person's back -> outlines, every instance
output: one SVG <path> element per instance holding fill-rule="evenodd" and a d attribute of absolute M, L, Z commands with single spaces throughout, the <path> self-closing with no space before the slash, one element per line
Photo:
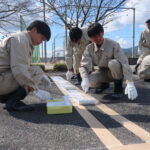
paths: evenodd
<path fill-rule="evenodd" d="M 22 47 L 25 47 L 25 49 L 20 49 L 20 51 L 26 50 L 27 51 L 29 52 L 27 53 L 32 53 L 33 49 L 32 43 L 31 42 L 31 38 L 29 36 L 28 32 L 26 31 L 22 32 L 19 32 L 11 35 L 5 39 L 3 39 L 0 43 L 0 70 L 2 73 L 2 70 L 6 70 L 7 68 L 7 70 L 11 68 L 10 59 L 11 51 L 12 47 L 13 49 L 18 49 L 22 44 Z M 11 41 L 13 40 L 14 41 L 13 46 L 11 42 Z M 17 50 L 16 51 L 16 55 L 20 55 L 17 52 Z M 31 57 L 28 57 L 28 60 L 31 60 Z M 23 57 L 23 55 L 22 55 L 19 57 Z M 30 65 L 30 61 L 29 64 L 27 65 Z M 23 54 L 23 52 L 21 53 Z"/>

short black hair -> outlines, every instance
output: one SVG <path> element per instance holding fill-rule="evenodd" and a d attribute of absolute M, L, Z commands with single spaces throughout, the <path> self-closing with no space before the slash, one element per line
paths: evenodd
<path fill-rule="evenodd" d="M 82 31 L 79 27 L 75 27 L 71 29 L 69 33 L 69 34 L 71 41 L 76 42 L 82 37 Z"/>
<path fill-rule="evenodd" d="M 88 27 L 88 31 L 87 32 L 89 37 L 91 37 L 97 35 L 98 35 L 102 32 L 104 32 L 103 26 L 99 23 L 97 22 L 92 24 Z"/>
<path fill-rule="evenodd" d="M 144 23 L 150 23 L 150 19 L 149 19 Z"/>
<path fill-rule="evenodd" d="M 28 31 L 32 30 L 34 27 L 37 29 L 37 32 L 45 36 L 48 42 L 48 40 L 49 40 L 51 36 L 51 32 L 50 28 L 47 23 L 44 22 L 39 20 L 36 20 L 30 24 L 27 28 Z"/>

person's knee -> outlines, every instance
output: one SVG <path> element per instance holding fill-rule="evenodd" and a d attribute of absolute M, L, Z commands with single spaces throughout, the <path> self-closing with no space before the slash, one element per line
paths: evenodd
<path fill-rule="evenodd" d="M 110 61 L 109 60 L 108 67 L 111 73 L 112 78 L 118 80 L 118 79 L 122 79 L 123 77 L 123 73 L 121 65 L 117 60 L 114 59 Z"/>
<path fill-rule="evenodd" d="M 120 64 L 119 63 L 116 59 L 113 59 L 108 62 L 108 68 L 110 69 L 118 67 L 116 68 L 118 68 Z"/>
<path fill-rule="evenodd" d="M 88 76 L 90 84 L 90 87 L 99 87 L 99 86 L 102 81 L 101 82 L 101 77 L 100 73 L 94 72 Z"/>

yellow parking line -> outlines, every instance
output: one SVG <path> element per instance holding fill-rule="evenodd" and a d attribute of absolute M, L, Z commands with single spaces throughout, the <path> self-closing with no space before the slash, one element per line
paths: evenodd
<path fill-rule="evenodd" d="M 147 143 L 142 144 L 124 145 L 107 129 L 87 110 L 84 106 L 73 103 L 73 105 L 79 113 L 89 125 L 94 132 L 98 137 L 101 142 L 110 150 L 150 150 L 150 133 L 134 123 L 122 116 L 121 115 L 105 105 L 106 104 L 99 104 L 95 106 L 98 108 L 106 114 L 121 124 L 122 124 L 122 126 L 126 128 L 144 141 Z M 59 82 L 54 80 L 54 81 L 58 87 L 63 93 L 64 94 L 70 97 L 71 100 L 75 100 L 74 99 L 66 89 Z M 86 96 L 86 94 L 78 88 L 75 88 L 79 91 Z M 87 97 L 93 97 L 87 94 Z M 94 99 L 96 100 L 95 97 Z M 63 78 L 62 80 L 64 80 Z"/>
<path fill-rule="evenodd" d="M 76 109 L 79 113 L 89 125 L 91 128 L 95 133 L 103 144 L 108 148 L 116 146 L 123 145 L 113 134 L 112 136 L 112 133 L 107 129 L 92 115 L 85 107 L 80 105 L 75 105 L 74 103 L 74 105 Z"/>
<path fill-rule="evenodd" d="M 73 103 L 73 105 L 79 113 L 89 125 L 94 132 L 98 137 L 101 142 L 103 142 L 103 143 L 107 148 L 119 146 L 123 146 L 123 145 L 111 132 L 107 129 L 92 115 L 84 106 Z M 58 82 L 54 80 L 53 80 L 56 84 L 58 87 L 63 93 L 64 94 L 68 96 L 71 94 L 69 93 L 68 93 L 66 89 Z M 74 100 L 72 99 L 74 98 L 70 97 L 71 100 Z M 79 88 L 78 90 L 80 90 Z"/>
<path fill-rule="evenodd" d="M 123 126 L 129 130 L 144 141 L 146 142 L 150 142 L 150 133 L 143 129 L 141 127 L 130 121 L 124 117 L 122 116 L 118 113 L 111 109 L 105 105 L 104 104 L 101 104 L 97 105 L 98 108 L 105 113 L 118 122 Z M 148 149 L 150 150 L 150 148 Z"/>

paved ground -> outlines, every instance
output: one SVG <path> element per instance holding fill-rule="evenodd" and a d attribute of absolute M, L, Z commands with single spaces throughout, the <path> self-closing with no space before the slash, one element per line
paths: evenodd
<path fill-rule="evenodd" d="M 46 115 L 46 107 L 45 103 L 41 103 L 36 99 L 32 97 L 27 97 L 25 101 L 33 105 L 36 105 L 36 109 L 31 112 L 9 112 L 3 109 L 4 104 L 0 104 L 0 150 L 107 150 L 105 143 L 94 133 L 93 128 L 97 128 L 89 126 L 86 120 L 83 119 L 81 114 L 74 108 L 72 114 L 58 115 Z M 113 89 L 111 84 L 111 88 L 101 95 L 91 93 L 93 92 L 91 89 L 90 94 L 96 98 L 100 103 L 104 104 L 121 115 L 134 123 L 149 133 L 150 131 L 150 84 L 139 80 L 135 75 L 134 77 L 135 82 L 138 89 L 139 97 L 134 101 L 129 101 L 125 95 L 121 100 L 116 101 L 110 100 L 110 96 L 109 96 Z M 98 106 L 86 106 L 87 111 L 95 117 L 101 124 L 101 129 L 106 129 L 117 139 L 124 145 L 139 144 L 145 143 L 145 141 L 135 134 L 133 134 L 130 130 L 126 128 L 120 123 L 116 121 L 110 116 L 99 109 Z M 59 97 L 63 95 L 58 89 L 54 83 L 52 87 L 49 91 L 50 91 L 53 97 Z M 52 75 L 62 75 L 64 78 L 64 73 L 51 73 L 47 72 L 47 74 Z M 144 147 L 140 150 L 145 150 Z"/>

